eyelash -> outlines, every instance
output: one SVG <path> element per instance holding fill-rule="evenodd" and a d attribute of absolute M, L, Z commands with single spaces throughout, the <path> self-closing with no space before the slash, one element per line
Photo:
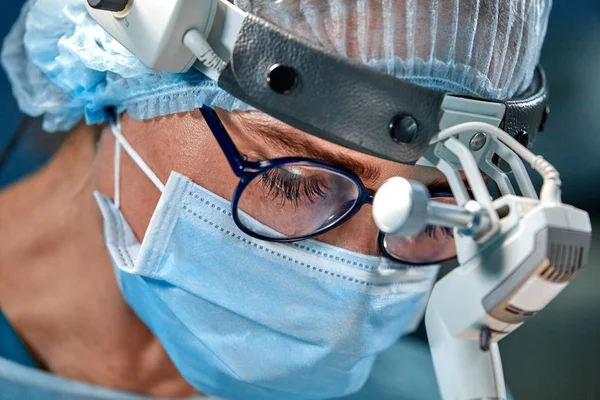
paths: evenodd
<path fill-rule="evenodd" d="M 453 239 L 454 237 L 454 233 L 452 228 L 437 226 L 430 225 L 426 225 L 424 232 L 426 234 L 430 237 L 434 239 L 437 239 L 437 234 L 438 230 L 441 230 L 443 236 L 447 239 Z"/>
<path fill-rule="evenodd" d="M 301 195 L 305 195 L 310 203 L 316 202 L 319 198 L 324 199 L 327 195 L 326 191 L 328 187 L 322 183 L 318 177 L 312 176 L 306 177 L 292 173 L 280 168 L 273 168 L 262 174 L 260 178 L 261 184 L 268 189 L 269 195 L 274 198 L 282 197 L 282 208 L 286 201 L 292 202 L 294 208 L 298 208 L 298 204 Z"/>

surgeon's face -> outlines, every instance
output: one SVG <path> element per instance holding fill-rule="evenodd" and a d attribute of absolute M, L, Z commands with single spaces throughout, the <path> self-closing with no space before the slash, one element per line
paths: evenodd
<path fill-rule="evenodd" d="M 420 181 L 427 185 L 432 193 L 439 191 L 449 192 L 444 176 L 433 168 L 402 165 L 357 152 L 312 136 L 285 124 L 259 111 L 234 112 L 216 111 L 239 151 L 250 159 L 271 159 L 288 156 L 313 158 L 339 166 L 356 174 L 367 188 L 378 189 L 387 178 L 398 176 Z M 199 111 L 195 111 L 144 121 L 136 121 L 123 114 L 122 121 L 122 130 L 125 137 L 161 180 L 166 183 L 171 171 L 176 171 L 188 177 L 201 186 L 225 198 L 230 200 L 239 181 L 232 171 L 221 149 Z M 121 162 L 121 208 L 138 239 L 142 240 L 161 193 L 128 156 L 124 155 Z M 376 239 L 378 231 L 371 214 L 371 206 L 364 206 L 360 211 L 344 224 L 315 238 L 327 243 L 366 254 L 377 255 L 379 251 Z M 107 128 L 100 143 L 98 185 L 101 192 L 110 196 L 114 193 L 112 163 L 114 139 Z"/>

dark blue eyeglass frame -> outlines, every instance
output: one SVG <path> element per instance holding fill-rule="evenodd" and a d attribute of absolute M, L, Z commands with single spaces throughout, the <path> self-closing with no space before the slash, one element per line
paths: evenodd
<path fill-rule="evenodd" d="M 232 215 L 235 223 L 243 232 L 258 239 L 274 242 L 292 242 L 312 238 L 335 228 L 343 224 L 355 214 L 366 204 L 372 205 L 375 191 L 371 189 L 366 188 L 360 178 L 353 173 L 343 168 L 324 162 L 309 158 L 293 157 L 286 157 L 263 161 L 249 161 L 244 159 L 239 152 L 215 111 L 207 106 L 203 106 L 200 111 L 222 150 L 235 175 L 240 179 L 232 198 Z M 359 192 L 354 204 L 344 215 L 334 222 L 308 235 L 293 237 L 287 237 L 277 238 L 265 236 L 249 229 L 242 223 L 239 217 L 239 210 L 238 205 L 244 189 L 256 178 L 270 169 L 278 168 L 291 163 L 296 165 L 301 164 L 311 167 L 317 167 L 343 176 L 354 183 Z M 384 243 L 385 233 L 379 232 L 377 240 L 383 256 L 415 266 L 424 266 L 446 262 L 456 257 L 427 263 L 416 263 L 401 259 L 388 252 Z M 431 194 L 431 198 L 453 198 L 453 193 L 445 191 L 440 191 Z"/>
<path fill-rule="evenodd" d="M 372 204 L 375 191 L 365 187 L 360 178 L 353 173 L 340 167 L 324 162 L 308 158 L 296 157 L 286 157 L 263 161 L 247 161 L 241 156 L 215 111 L 204 105 L 200 110 L 202 114 L 228 161 L 234 173 L 240 180 L 234 192 L 232 199 L 232 216 L 237 226 L 245 233 L 251 236 L 265 241 L 282 242 L 291 242 L 306 239 L 320 235 L 341 225 L 355 214 L 366 204 Z M 276 238 L 264 236 L 247 228 L 240 220 L 238 212 L 238 205 L 241 195 L 246 187 L 258 176 L 273 168 L 278 168 L 291 163 L 298 165 L 304 164 L 309 167 L 317 167 L 343 176 L 354 183 L 358 190 L 358 196 L 352 207 L 339 219 L 327 226 L 308 235 L 294 237 Z"/>

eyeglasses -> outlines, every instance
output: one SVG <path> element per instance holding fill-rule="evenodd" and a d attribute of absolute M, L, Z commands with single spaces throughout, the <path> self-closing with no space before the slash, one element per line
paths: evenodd
<path fill-rule="evenodd" d="M 200 110 L 239 181 L 232 198 L 232 216 L 237 226 L 245 233 L 258 239 L 277 242 L 292 242 L 310 238 L 324 233 L 341 225 L 355 214 L 366 204 L 372 205 L 375 190 L 366 188 L 360 178 L 350 171 L 328 163 L 308 158 L 286 157 L 263 161 L 249 161 L 241 156 L 213 108 L 203 106 Z M 443 262 L 456 257 L 453 233 L 451 229 L 435 226 L 428 226 L 419 235 L 408 238 L 379 233 L 378 242 L 383 254 L 404 263 L 414 265 L 429 265 Z M 451 193 L 439 193 L 431 195 L 434 201 L 455 203 Z"/>

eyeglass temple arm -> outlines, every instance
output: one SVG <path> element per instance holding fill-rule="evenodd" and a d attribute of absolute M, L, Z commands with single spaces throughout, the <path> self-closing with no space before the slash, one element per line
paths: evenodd
<path fill-rule="evenodd" d="M 236 176 L 241 176 L 244 171 L 244 164 L 241 156 L 215 111 L 209 107 L 203 105 L 200 110 L 206 122 L 225 155 L 232 169 Z"/>

